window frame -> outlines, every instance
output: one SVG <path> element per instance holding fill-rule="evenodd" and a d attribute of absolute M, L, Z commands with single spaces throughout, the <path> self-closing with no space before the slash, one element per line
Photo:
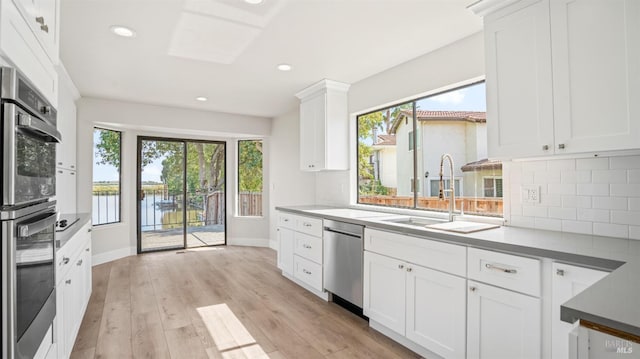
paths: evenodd
<path fill-rule="evenodd" d="M 93 132 L 95 133 L 96 130 L 114 132 L 119 134 L 118 138 L 119 156 L 118 181 L 118 189 L 117 196 L 118 194 L 117 209 L 118 207 L 117 216 L 118 220 L 109 222 L 99 223 L 92 223 L 92 227 L 99 227 L 101 226 L 118 224 L 122 223 L 122 175 L 123 141 L 123 131 L 97 126 L 93 126 Z M 93 155 L 92 176 L 92 202 L 93 200 L 93 193 L 94 173 L 96 163 L 95 162 L 95 143 L 93 143 L 93 147 L 94 151 Z"/>
<path fill-rule="evenodd" d="M 504 198 L 504 196 L 498 197 L 497 194 L 497 180 L 499 180 L 503 181 L 503 177 L 501 176 L 483 176 L 482 179 L 482 194 L 486 194 L 485 180 L 492 180 L 493 184 L 493 196 L 487 197 L 486 195 L 485 198 Z M 500 185 L 503 186 L 503 183 Z"/>
<path fill-rule="evenodd" d="M 262 186 L 260 194 L 261 194 L 261 200 L 260 215 L 240 215 L 240 167 L 241 165 L 240 160 L 241 142 L 262 142 L 264 150 L 264 139 L 238 139 L 237 142 L 237 154 L 236 181 L 236 207 L 235 216 L 241 218 L 264 218 L 264 194 L 265 190 L 264 175 L 264 168 L 265 164 L 264 161 L 265 157 L 263 152 L 262 155 Z"/>

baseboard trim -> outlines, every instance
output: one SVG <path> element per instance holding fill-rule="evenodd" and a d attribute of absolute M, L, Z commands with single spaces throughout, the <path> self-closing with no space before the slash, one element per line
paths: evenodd
<path fill-rule="evenodd" d="M 137 250 L 136 247 L 126 247 L 106 252 L 92 255 L 92 266 L 94 266 L 113 261 L 118 259 L 137 254 Z"/>
<path fill-rule="evenodd" d="M 269 247 L 269 239 L 265 238 L 250 238 L 246 237 L 248 238 L 227 238 L 227 244 L 229 245 L 246 246 L 265 247 Z"/>

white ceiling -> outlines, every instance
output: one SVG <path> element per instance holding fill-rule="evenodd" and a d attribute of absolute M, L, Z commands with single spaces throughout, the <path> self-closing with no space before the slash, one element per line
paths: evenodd
<path fill-rule="evenodd" d="M 61 56 L 64 64 L 83 96 L 88 96 L 269 117 L 276 116 L 292 109 L 296 103 L 294 93 L 324 78 L 349 83 L 353 83 L 431 51 L 481 30 L 481 20 L 465 8 L 474 0 L 267 0 L 254 7 L 241 0 L 63 0 L 61 4 Z M 137 31 L 135 38 L 120 38 L 108 31 L 111 25 L 125 25 Z M 278 71 L 275 66 L 287 62 L 295 67 L 289 72 Z M 198 96 L 209 97 L 209 102 L 201 103 L 194 99 Z"/>

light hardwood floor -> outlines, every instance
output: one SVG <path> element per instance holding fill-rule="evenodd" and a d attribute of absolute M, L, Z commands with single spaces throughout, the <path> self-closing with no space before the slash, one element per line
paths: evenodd
<path fill-rule="evenodd" d="M 269 248 L 241 247 L 228 246 L 186 251 L 153 253 L 129 257 L 93 267 L 93 292 L 71 358 L 269 358 L 273 359 L 286 358 L 415 358 L 419 356 L 369 328 L 367 322 L 333 303 L 326 303 L 283 277 L 275 265 L 276 253 Z"/>

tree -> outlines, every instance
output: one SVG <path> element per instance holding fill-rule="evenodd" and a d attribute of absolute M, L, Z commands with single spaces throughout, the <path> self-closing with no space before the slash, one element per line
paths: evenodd
<path fill-rule="evenodd" d="M 262 141 L 257 140 L 255 141 L 239 141 L 239 191 L 244 192 L 248 192 L 261 193 L 263 186 L 263 164 Z"/>

